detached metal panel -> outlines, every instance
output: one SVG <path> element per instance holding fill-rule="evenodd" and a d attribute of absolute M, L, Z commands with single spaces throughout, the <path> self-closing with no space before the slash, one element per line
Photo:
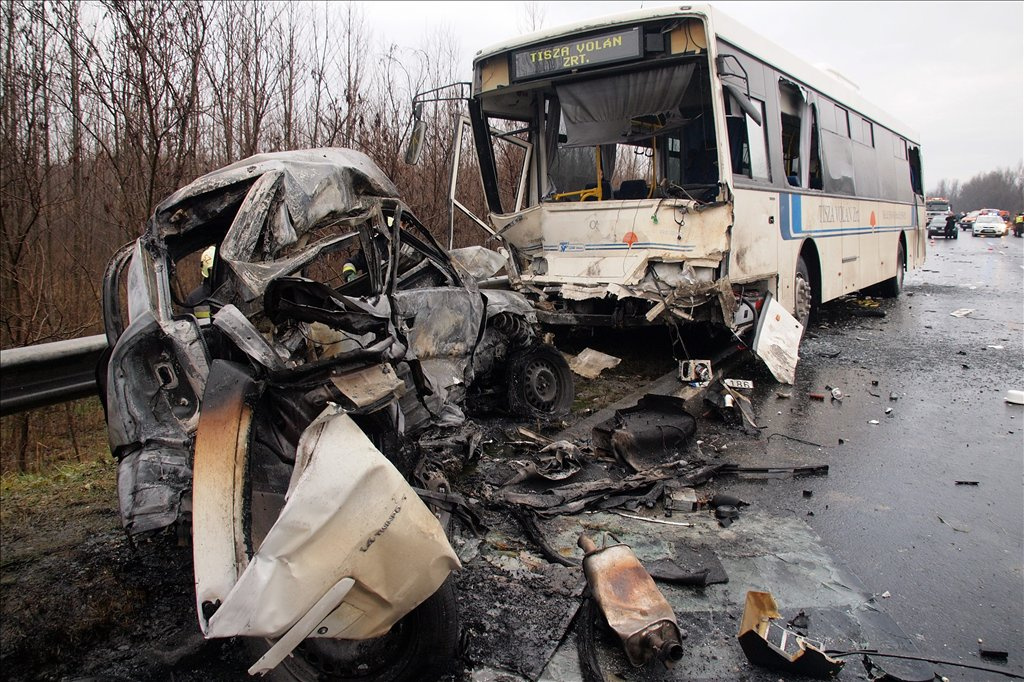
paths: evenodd
<path fill-rule="evenodd" d="M 12 413 L 73 400 L 98 394 L 95 372 L 99 358 L 107 347 L 107 340 L 105 334 L 0 351 L 0 415 L 5 416 Z"/>

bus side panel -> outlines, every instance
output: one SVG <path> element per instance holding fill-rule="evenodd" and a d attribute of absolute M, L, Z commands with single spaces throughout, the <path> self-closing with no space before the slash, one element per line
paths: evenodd
<path fill-rule="evenodd" d="M 779 196 L 780 213 L 779 228 L 780 239 L 779 286 L 780 292 L 779 299 L 787 309 L 792 312 L 794 303 L 793 283 L 798 259 L 803 249 L 814 249 L 821 264 L 820 275 L 820 293 L 822 302 L 844 295 L 843 276 L 843 247 L 842 230 L 823 229 L 821 221 L 820 197 L 809 194 L 783 192 Z M 807 266 L 813 270 L 813 265 L 809 256 Z M 816 273 L 811 272 L 812 280 Z"/>
<path fill-rule="evenodd" d="M 737 188 L 735 192 L 734 219 L 730 242 L 729 276 L 731 280 L 742 282 L 767 279 L 774 280 L 779 266 L 778 229 L 779 211 L 778 192 Z"/>
<path fill-rule="evenodd" d="M 850 291 L 862 288 L 881 279 L 880 265 L 883 260 L 892 262 L 896 252 L 893 247 L 892 255 L 886 258 L 889 251 L 889 243 L 899 239 L 899 232 L 885 233 L 872 232 L 859 234 L 854 238 L 858 245 L 858 261 L 846 265 L 856 273 L 854 287 Z"/>
<path fill-rule="evenodd" d="M 801 246 L 810 238 L 817 250 L 821 265 L 821 300 L 825 301 L 860 290 L 893 277 L 896 273 L 897 251 L 901 234 L 906 234 L 908 267 L 915 267 L 921 262 L 919 210 L 911 205 L 804 193 L 781 193 L 780 198 L 780 228 L 784 251 L 780 258 L 780 275 L 783 292 L 787 291 Z M 779 297 L 785 302 L 787 293 Z"/>
<path fill-rule="evenodd" d="M 926 223 L 924 219 L 924 210 L 921 206 L 913 208 L 917 213 L 917 218 L 915 230 L 907 233 L 908 255 L 908 268 L 918 268 L 923 266 L 926 256 L 927 232 Z"/>

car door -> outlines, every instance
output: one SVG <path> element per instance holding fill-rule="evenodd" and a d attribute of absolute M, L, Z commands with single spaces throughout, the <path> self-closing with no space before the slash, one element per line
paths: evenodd
<path fill-rule="evenodd" d="M 467 386 L 473 379 L 473 354 L 481 334 L 485 309 L 483 300 L 474 283 L 462 279 L 445 254 L 424 229 L 409 222 L 409 230 L 403 229 L 392 233 L 398 237 L 390 246 L 389 256 L 397 261 L 391 264 L 393 278 L 390 284 L 397 326 L 407 342 L 410 360 L 417 363 L 439 403 L 431 408 L 432 412 L 447 403 L 462 401 Z"/>

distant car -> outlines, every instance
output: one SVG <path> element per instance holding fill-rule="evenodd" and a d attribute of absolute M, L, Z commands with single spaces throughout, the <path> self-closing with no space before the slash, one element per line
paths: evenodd
<path fill-rule="evenodd" d="M 947 239 L 956 239 L 958 235 L 955 222 L 951 229 L 947 231 L 948 215 L 943 214 L 934 216 L 927 225 L 928 237 L 937 236 L 941 236 Z"/>
<path fill-rule="evenodd" d="M 992 214 L 988 215 L 982 215 L 978 217 L 974 223 L 972 234 L 976 237 L 980 235 L 991 235 L 1001 237 L 1005 236 L 1006 232 L 1006 225 L 1004 219 L 997 214 Z"/>
<path fill-rule="evenodd" d="M 971 211 L 962 218 L 960 222 L 960 227 L 963 229 L 971 230 L 975 221 L 982 213 L 981 211 Z"/>

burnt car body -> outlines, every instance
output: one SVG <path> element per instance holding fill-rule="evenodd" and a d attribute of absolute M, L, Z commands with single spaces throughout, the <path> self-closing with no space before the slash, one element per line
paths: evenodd
<path fill-rule="evenodd" d="M 340 148 L 257 155 L 205 175 L 159 204 L 140 239 L 115 254 L 104 280 L 104 321 L 111 350 L 99 376 L 107 414 L 110 447 L 119 463 L 118 493 L 123 525 L 132 537 L 191 524 L 200 626 L 208 637 L 249 636 L 276 642 L 258 672 L 270 670 L 308 635 L 341 641 L 378 638 L 435 592 L 458 562 L 437 519 L 415 491 L 416 437 L 426 429 L 461 424 L 466 396 L 498 402 L 517 414 L 552 415 L 569 411 L 573 384 L 562 355 L 534 339 L 535 314 L 524 297 L 510 291 L 481 291 L 400 200 L 396 186 L 364 154 Z"/>

